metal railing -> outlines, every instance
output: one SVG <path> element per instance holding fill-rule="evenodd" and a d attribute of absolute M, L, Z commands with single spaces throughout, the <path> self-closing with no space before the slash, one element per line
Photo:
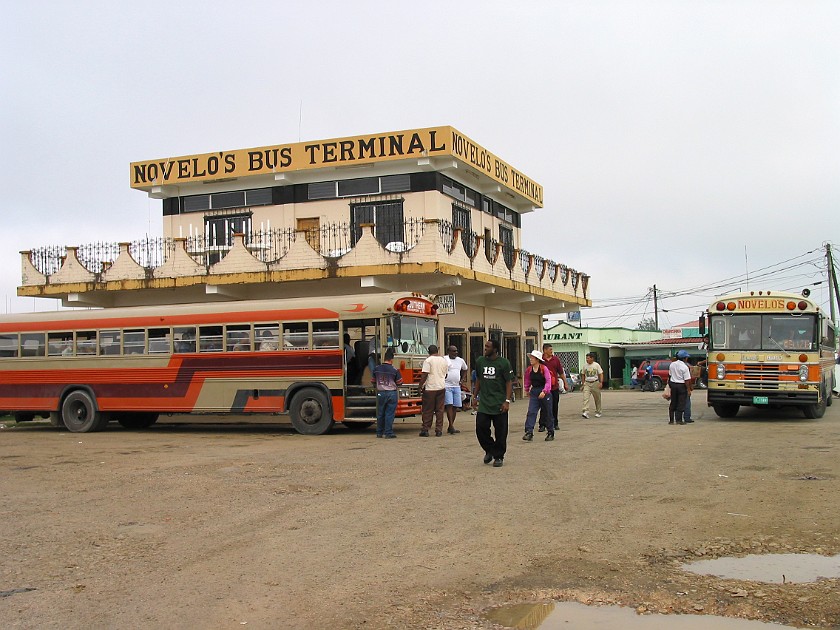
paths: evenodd
<path fill-rule="evenodd" d="M 304 238 L 314 251 L 327 258 L 338 258 L 352 250 L 361 235 L 362 227 L 344 221 L 302 230 L 287 228 L 254 231 L 243 235 L 244 245 L 257 260 L 267 264 L 277 262 L 286 255 L 298 238 Z M 198 263 L 208 268 L 224 259 L 234 246 L 234 234 L 220 236 L 196 235 L 181 239 L 158 237 L 147 237 L 129 243 L 129 252 L 134 260 L 150 274 L 173 256 L 183 240 L 186 253 Z M 553 284 L 559 278 L 563 286 L 571 284 L 575 292 L 580 284 L 586 292 L 589 277 L 549 259 L 534 255 L 523 249 L 518 250 L 510 243 L 501 242 L 501 253 L 505 265 L 510 272 L 518 262 L 523 273 L 541 280 L 545 278 Z M 398 225 L 391 224 L 373 227 L 373 234 L 384 248 L 395 253 L 407 252 L 418 244 L 423 236 L 428 222 L 421 218 L 411 218 Z M 118 259 L 121 249 L 120 244 L 111 242 L 94 242 L 76 247 L 76 256 L 81 264 L 98 278 Z M 30 263 L 41 273 L 49 277 L 60 270 L 67 255 L 67 247 L 51 245 L 32 249 L 29 255 Z M 459 239 L 466 254 L 472 261 L 478 252 L 479 242 L 483 240 L 485 258 L 494 265 L 499 242 L 495 239 L 482 240 L 473 230 L 463 230 Z M 455 229 L 451 221 L 438 220 L 437 227 L 443 246 L 449 253 L 452 249 Z"/>

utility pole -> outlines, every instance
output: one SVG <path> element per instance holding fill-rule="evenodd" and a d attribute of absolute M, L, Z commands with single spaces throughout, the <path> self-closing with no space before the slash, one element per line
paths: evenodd
<path fill-rule="evenodd" d="M 826 243 L 826 252 L 828 275 L 830 313 L 832 321 L 837 325 L 837 313 L 835 306 L 838 300 L 840 300 L 840 291 L 838 291 L 838 284 L 830 244 Z"/>
<path fill-rule="evenodd" d="M 654 315 L 655 327 L 657 331 L 659 330 L 658 315 L 657 289 L 655 283 L 652 289 L 653 293 Z"/>

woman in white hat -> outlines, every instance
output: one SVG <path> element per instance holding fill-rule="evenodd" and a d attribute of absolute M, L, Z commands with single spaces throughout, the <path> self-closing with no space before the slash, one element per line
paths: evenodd
<path fill-rule="evenodd" d="M 542 410 L 545 418 L 552 418 L 551 402 L 552 398 L 551 391 L 551 375 L 548 367 L 543 364 L 543 354 L 538 350 L 533 350 L 529 356 L 530 365 L 525 374 L 524 384 L 529 402 L 525 425 L 525 434 L 522 439 L 530 442 L 533 438 L 533 432 L 538 412 Z M 545 441 L 554 441 L 553 421 L 548 426 Z"/>

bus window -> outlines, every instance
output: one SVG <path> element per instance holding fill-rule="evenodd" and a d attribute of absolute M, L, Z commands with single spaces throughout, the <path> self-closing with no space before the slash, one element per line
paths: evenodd
<path fill-rule="evenodd" d="M 309 349 L 309 324 L 306 322 L 283 323 L 283 349 L 290 350 L 305 350 Z"/>
<path fill-rule="evenodd" d="M 128 330 L 124 331 L 123 346 L 124 354 L 145 354 L 145 350 L 146 334 L 145 330 Z"/>
<path fill-rule="evenodd" d="M 60 332 L 58 333 L 48 333 L 48 356 L 73 356 L 73 334 L 70 332 Z"/>
<path fill-rule="evenodd" d="M 78 331 L 76 334 L 76 355 L 96 355 L 97 347 L 97 335 L 96 331 Z"/>
<path fill-rule="evenodd" d="M 196 351 L 196 333 L 194 327 L 176 327 L 174 330 L 174 345 L 176 353 L 192 353 Z"/>
<path fill-rule="evenodd" d="M 259 324 L 254 327 L 255 344 L 259 351 L 269 351 L 278 350 L 279 326 L 276 324 Z"/>
<path fill-rule="evenodd" d="M 328 322 L 313 322 L 313 344 L 316 349 L 323 348 L 335 349 L 339 347 L 339 325 L 337 321 L 330 321 Z"/>
<path fill-rule="evenodd" d="M 170 335 L 170 328 L 156 328 L 148 330 L 149 346 L 149 353 L 152 354 L 167 353 L 171 352 Z"/>
<path fill-rule="evenodd" d="M 116 355 L 120 354 L 121 338 L 121 331 L 117 330 L 107 330 L 99 332 L 99 349 L 100 355 Z"/>
<path fill-rule="evenodd" d="M 21 355 L 24 357 L 41 357 L 46 356 L 46 352 L 45 333 L 21 333 Z"/>
<path fill-rule="evenodd" d="M 18 334 L 2 334 L 0 337 L 0 357 L 18 357 Z"/>
<path fill-rule="evenodd" d="M 250 326 L 246 324 L 244 325 L 228 325 L 226 331 L 226 345 L 227 351 L 232 351 L 236 352 L 245 351 L 250 351 L 251 347 L 250 332 Z"/>
<path fill-rule="evenodd" d="M 199 329 L 199 352 L 221 352 L 223 349 L 223 333 L 222 326 L 201 326 Z"/>

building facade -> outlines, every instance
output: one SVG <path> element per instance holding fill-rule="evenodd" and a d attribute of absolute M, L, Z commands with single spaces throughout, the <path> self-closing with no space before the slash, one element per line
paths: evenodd
<path fill-rule="evenodd" d="M 163 235 L 159 238 L 110 244 L 43 246 L 22 252 L 22 280 L 18 295 L 59 298 L 66 306 L 104 307 L 228 300 L 363 294 L 390 291 L 418 292 L 434 296 L 441 306 L 441 338 L 457 346 L 469 362 L 480 352 L 485 338 L 496 337 L 520 374 L 525 355 L 540 343 L 542 315 L 574 311 L 591 304 L 588 275 L 522 248 L 521 217 L 543 207 L 543 187 L 452 127 L 439 127 L 139 161 L 129 166 L 130 186 L 162 201 Z"/>

